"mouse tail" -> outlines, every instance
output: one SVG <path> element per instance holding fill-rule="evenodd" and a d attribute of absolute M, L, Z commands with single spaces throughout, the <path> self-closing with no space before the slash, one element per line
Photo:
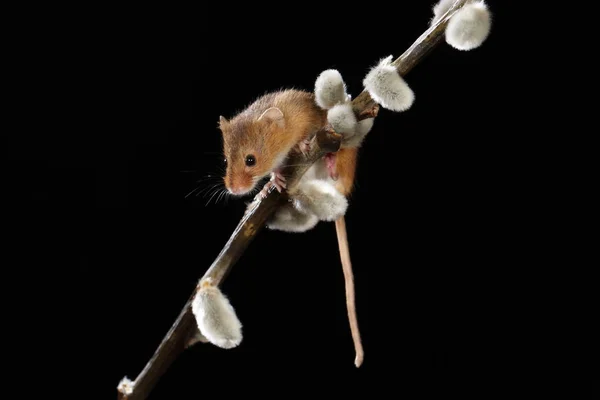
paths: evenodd
<path fill-rule="evenodd" d="M 355 299 L 354 280 L 351 262 L 347 237 L 346 226 L 344 216 L 335 220 L 335 224 L 339 248 L 345 283 L 346 301 L 349 321 L 356 354 L 355 361 L 355 366 L 360 367 L 363 361 L 364 355 L 356 313 Z"/>

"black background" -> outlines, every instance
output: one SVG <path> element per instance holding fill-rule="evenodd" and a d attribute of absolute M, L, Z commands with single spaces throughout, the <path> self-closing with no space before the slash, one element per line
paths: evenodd
<path fill-rule="evenodd" d="M 92 398 L 116 398 L 116 385 L 125 374 L 134 380 L 169 329 L 199 279 L 223 247 L 244 212 L 244 200 L 205 196 L 222 172 L 221 137 L 216 125 L 220 114 L 231 117 L 262 93 L 289 86 L 312 91 L 317 74 L 330 67 L 340 70 L 353 96 L 361 92 L 364 75 L 381 57 L 401 55 L 426 28 L 432 13 L 426 1 L 399 2 L 393 9 L 382 3 L 328 7 L 296 3 L 235 5 L 226 2 L 185 9 L 160 5 L 68 11 L 77 16 L 60 20 L 32 40 L 33 63 L 23 63 L 24 72 L 37 76 L 34 86 L 42 112 L 22 122 L 21 134 L 9 140 L 8 174 L 16 196 L 13 216 L 20 222 L 13 232 L 21 266 L 40 265 L 32 274 L 50 292 L 41 304 L 53 313 L 43 326 L 52 328 L 39 350 L 43 360 L 65 358 L 59 373 Z M 527 376 L 529 362 L 526 354 L 511 363 L 520 320 L 507 311 L 525 288 L 509 280 L 520 267 L 510 260 L 528 245 L 527 192 L 533 185 L 522 168 L 525 148 L 513 145 L 519 134 L 513 123 L 522 110 L 508 107 L 506 97 L 515 90 L 510 60 L 514 23 L 500 1 L 489 1 L 494 23 L 489 38 L 480 49 L 462 53 L 443 43 L 405 78 L 417 97 L 411 109 L 401 114 L 382 109 L 360 153 L 355 190 L 346 217 L 356 284 L 358 315 L 365 351 L 365 364 L 357 371 L 347 317 L 342 273 L 333 223 L 323 223 L 302 235 L 263 230 L 240 259 L 222 287 L 244 325 L 244 342 L 230 351 L 202 344 L 187 351 L 172 365 L 151 394 L 151 400 L 204 398 L 213 393 L 222 397 L 241 389 L 250 395 L 288 397 L 290 393 L 350 394 L 369 389 L 376 399 L 389 392 L 393 396 L 479 394 L 496 393 Z M 43 123 L 44 129 L 28 128 L 31 120 Z M 206 192 L 185 197 L 199 185 Z"/>

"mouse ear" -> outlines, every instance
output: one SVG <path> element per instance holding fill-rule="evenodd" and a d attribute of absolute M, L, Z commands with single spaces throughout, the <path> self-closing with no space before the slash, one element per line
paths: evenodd
<path fill-rule="evenodd" d="M 276 123 L 279 127 L 283 128 L 284 126 L 284 117 L 282 112 L 279 108 L 275 107 L 272 107 L 263 112 L 263 113 L 258 119 L 258 121 L 263 121 L 272 122 Z"/>
<path fill-rule="evenodd" d="M 222 130 L 228 126 L 229 122 L 222 116 L 220 116 L 219 119 L 219 126 L 221 129 Z"/>

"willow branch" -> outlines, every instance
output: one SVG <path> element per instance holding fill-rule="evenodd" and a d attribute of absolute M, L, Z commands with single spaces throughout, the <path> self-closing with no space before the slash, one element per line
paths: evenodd
<path fill-rule="evenodd" d="M 398 71 L 400 76 L 405 76 L 434 49 L 444 40 L 445 31 L 448 21 L 452 16 L 457 11 L 466 4 L 468 0 L 457 0 L 449 10 L 443 15 L 428 29 L 401 55 L 392 62 Z M 365 89 L 361 94 L 352 101 L 353 109 L 358 116 L 363 110 L 371 108 L 375 102 Z"/>
<path fill-rule="evenodd" d="M 197 330 L 196 322 L 191 310 L 191 303 L 196 292 L 196 288 L 184 306 L 178 317 L 145 367 L 135 380 L 118 386 L 118 400 L 139 400 L 146 399 L 150 392 L 161 377 L 182 351 L 186 349 L 192 337 Z M 211 278 L 214 285 L 220 285 L 231 269 L 255 237 L 263 228 L 267 220 L 288 196 L 272 189 L 264 199 L 257 198 L 249 207 L 220 253 L 201 279 Z M 449 19 L 468 0 L 457 0 L 447 13 L 421 35 L 403 54 L 393 61 L 400 75 L 404 76 L 421 61 L 443 40 L 445 28 Z M 338 151 L 342 138 L 329 127 L 325 127 L 315 137 L 308 156 L 298 155 L 288 161 L 289 166 L 282 171 L 287 178 L 287 191 L 292 192 L 303 174 L 309 169 L 311 165 L 327 153 Z M 365 90 L 352 101 L 353 110 L 359 119 L 376 117 L 379 106 Z"/>

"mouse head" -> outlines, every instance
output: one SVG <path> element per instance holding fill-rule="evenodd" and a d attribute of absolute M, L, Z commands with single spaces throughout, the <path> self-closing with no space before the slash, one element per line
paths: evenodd
<path fill-rule="evenodd" d="M 229 121 L 222 116 L 220 118 L 219 127 L 222 133 L 223 141 L 223 150 L 226 163 L 226 174 L 224 178 L 225 187 L 233 195 L 244 195 L 254 189 L 259 180 L 270 174 L 281 161 L 280 146 L 278 140 L 284 128 L 284 116 L 280 109 L 272 106 L 258 116 L 243 112 Z"/>

